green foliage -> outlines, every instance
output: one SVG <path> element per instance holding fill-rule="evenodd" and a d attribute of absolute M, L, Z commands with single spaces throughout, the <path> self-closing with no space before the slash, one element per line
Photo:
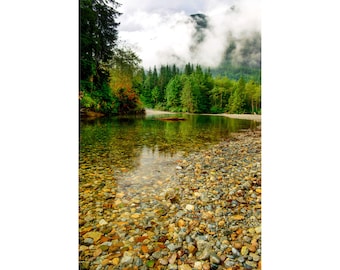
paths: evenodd
<path fill-rule="evenodd" d="M 85 65 L 86 63 L 90 66 L 94 64 L 96 67 L 101 62 L 106 62 L 112 58 L 112 49 L 115 45 L 117 40 L 118 34 L 117 28 L 119 24 L 116 20 L 120 14 L 116 9 L 120 4 L 113 0 L 80 0 L 80 54 L 81 64 Z M 82 71 L 84 72 L 82 79 L 86 79 L 94 73 L 85 73 L 91 69 L 87 69 Z"/>
<path fill-rule="evenodd" d="M 206 113 L 221 113 L 225 112 L 236 113 L 259 113 L 261 110 L 261 88 L 260 83 L 253 79 L 249 80 L 241 76 L 237 81 L 225 76 L 218 76 L 213 78 L 210 70 L 203 71 L 199 65 L 195 66 L 189 63 L 183 68 L 183 74 L 174 64 L 171 68 L 168 66 L 161 66 L 159 73 L 156 68 L 150 69 L 143 77 L 143 82 L 139 84 L 139 93 L 141 93 L 141 101 L 146 107 L 177 112 Z"/>
<path fill-rule="evenodd" d="M 80 51 L 80 107 L 108 114 L 114 114 L 118 112 L 118 101 L 108 84 L 109 82 L 109 73 L 107 66 L 108 61 L 112 59 L 114 50 L 118 36 L 117 28 L 119 24 L 115 21 L 120 14 L 116 9 L 120 4 L 112 0 L 80 0 Z"/>
<path fill-rule="evenodd" d="M 166 109 L 172 111 L 176 111 L 176 112 L 180 111 L 181 103 L 181 98 L 180 94 L 183 86 L 182 83 L 180 75 L 176 75 L 175 77 L 170 80 L 166 87 Z"/>
<path fill-rule="evenodd" d="M 81 108 L 82 107 L 90 109 L 94 109 L 96 104 L 96 103 L 89 94 L 85 92 L 81 100 L 80 101 Z"/>
<path fill-rule="evenodd" d="M 118 113 L 118 99 L 113 94 L 108 84 L 103 84 L 101 88 L 97 88 L 94 83 L 89 82 L 85 81 L 81 81 L 80 87 L 81 91 L 80 104 L 80 108 L 84 108 L 90 110 L 107 114 L 114 114 Z"/>
<path fill-rule="evenodd" d="M 197 92 L 197 85 L 194 84 L 194 82 L 190 76 L 185 75 L 184 84 L 181 95 L 181 99 L 182 109 L 183 112 L 189 112 L 193 113 L 197 111 L 197 96 L 196 98 Z"/>
<path fill-rule="evenodd" d="M 221 108 L 215 105 L 213 105 L 210 109 L 210 113 L 216 114 L 223 113 L 224 112 L 223 108 Z"/>
<path fill-rule="evenodd" d="M 140 89 L 144 76 L 144 72 L 139 65 L 141 61 L 139 57 L 129 48 L 125 47 L 120 47 L 115 50 L 113 58 L 108 64 L 110 72 L 110 85 L 113 92 L 118 101 L 118 114 L 126 114 L 135 113 L 141 110 L 141 102 L 139 96 Z"/>
<path fill-rule="evenodd" d="M 233 113 L 240 114 L 245 112 L 245 107 L 244 109 L 245 101 L 245 93 L 244 95 L 245 89 L 245 82 L 243 78 L 244 77 L 241 77 L 235 86 L 230 97 L 229 97 L 227 106 L 227 110 L 229 113 Z"/>

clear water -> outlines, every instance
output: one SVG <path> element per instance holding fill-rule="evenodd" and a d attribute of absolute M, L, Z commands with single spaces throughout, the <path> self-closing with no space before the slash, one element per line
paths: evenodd
<path fill-rule="evenodd" d="M 93 181 L 99 184 L 104 184 L 106 180 L 114 181 L 119 191 L 131 193 L 146 192 L 150 189 L 154 192 L 168 182 L 170 177 L 175 174 L 177 161 L 184 158 L 191 152 L 201 150 L 219 142 L 229 136 L 231 132 L 235 132 L 244 129 L 255 128 L 259 123 L 248 120 L 233 119 L 220 116 L 194 115 L 181 114 L 175 115 L 165 115 L 139 116 L 102 118 L 89 121 L 80 121 L 79 161 L 79 181 L 80 186 Z M 186 119 L 181 121 L 162 121 L 166 117 L 180 117 Z"/>

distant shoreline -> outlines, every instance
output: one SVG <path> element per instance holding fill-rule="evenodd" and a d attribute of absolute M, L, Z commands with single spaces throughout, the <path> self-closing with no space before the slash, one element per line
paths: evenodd
<path fill-rule="evenodd" d="M 261 115 L 245 114 L 234 114 L 223 113 L 219 114 L 202 114 L 205 115 L 222 116 L 232 118 L 250 120 L 255 120 L 253 121 L 261 122 Z M 151 115 L 170 114 L 176 114 L 178 113 L 172 112 L 164 111 L 149 109 L 145 109 L 145 114 L 147 115 Z"/>

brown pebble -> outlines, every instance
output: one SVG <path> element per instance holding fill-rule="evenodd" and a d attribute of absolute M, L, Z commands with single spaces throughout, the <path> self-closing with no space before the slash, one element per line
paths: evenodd
<path fill-rule="evenodd" d="M 204 263 L 202 267 L 203 270 L 210 270 L 210 266 L 209 263 Z"/>
<path fill-rule="evenodd" d="M 254 252 L 258 249 L 257 248 L 255 245 L 249 245 L 247 246 L 249 250 L 249 251 Z"/>
<path fill-rule="evenodd" d="M 113 259 L 112 260 L 112 264 L 114 265 L 118 265 L 119 263 L 119 258 L 115 258 Z"/>
<path fill-rule="evenodd" d="M 109 264 L 110 262 L 111 264 L 111 260 L 107 259 L 104 259 L 101 264 L 103 265 L 101 266 L 105 266 Z"/>
<path fill-rule="evenodd" d="M 234 242 L 233 244 L 234 248 L 239 249 L 243 248 L 242 247 L 242 243 L 238 242 Z"/>
<path fill-rule="evenodd" d="M 184 227 L 186 224 L 187 223 L 183 220 L 182 219 L 178 220 L 178 226 L 180 227 Z"/>

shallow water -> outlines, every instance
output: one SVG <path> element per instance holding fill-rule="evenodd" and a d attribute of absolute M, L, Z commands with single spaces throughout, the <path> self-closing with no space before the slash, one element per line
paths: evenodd
<path fill-rule="evenodd" d="M 259 123 L 253 121 L 227 118 L 220 116 L 192 115 L 182 115 L 163 115 L 141 116 L 103 118 L 80 122 L 79 165 L 79 176 L 80 186 L 90 182 L 95 182 L 99 185 L 105 185 L 105 181 L 114 181 L 118 192 L 123 192 L 131 198 L 143 193 L 156 192 L 163 189 L 165 185 L 171 185 L 171 178 L 175 173 L 178 160 L 183 159 L 190 152 L 202 150 L 228 137 L 230 133 L 243 129 L 255 128 Z M 186 119 L 182 121 L 162 121 L 166 117 L 180 117 Z"/>

